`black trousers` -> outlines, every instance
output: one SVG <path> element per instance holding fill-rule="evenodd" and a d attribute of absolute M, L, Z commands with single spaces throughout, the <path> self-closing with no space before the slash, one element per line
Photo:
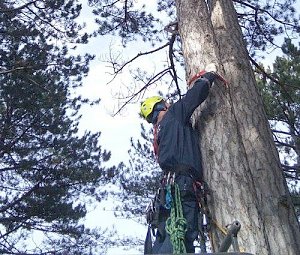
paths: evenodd
<path fill-rule="evenodd" d="M 175 178 L 175 181 L 178 185 L 180 190 L 182 207 L 184 216 L 187 221 L 187 231 L 185 237 L 185 245 L 187 253 L 195 253 L 195 248 L 193 244 L 198 235 L 198 219 L 199 209 L 197 201 L 194 192 L 193 185 L 193 181 L 192 177 L 178 174 Z M 170 238 L 165 229 L 165 221 L 160 223 L 157 231 L 156 236 L 152 250 L 152 254 L 172 254 L 173 250 Z"/>

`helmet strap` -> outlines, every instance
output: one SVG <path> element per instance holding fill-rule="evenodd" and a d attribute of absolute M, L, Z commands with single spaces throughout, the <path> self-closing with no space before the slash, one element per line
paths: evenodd
<path fill-rule="evenodd" d="M 152 115 L 152 121 L 151 119 L 152 124 L 156 124 L 157 122 L 158 116 L 160 112 L 161 111 L 165 111 L 167 108 L 164 102 L 163 101 L 155 105 Z"/>

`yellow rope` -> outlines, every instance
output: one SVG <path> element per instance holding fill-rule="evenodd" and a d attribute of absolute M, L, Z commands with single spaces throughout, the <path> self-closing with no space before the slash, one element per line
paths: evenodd
<path fill-rule="evenodd" d="M 227 230 L 220 225 L 217 221 L 213 219 L 213 222 L 218 229 L 223 233 L 221 234 L 227 235 Z"/>

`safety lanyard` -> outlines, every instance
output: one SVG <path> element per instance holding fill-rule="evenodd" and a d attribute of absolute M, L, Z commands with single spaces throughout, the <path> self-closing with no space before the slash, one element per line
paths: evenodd
<path fill-rule="evenodd" d="M 157 159 L 158 156 L 158 147 L 157 136 L 157 132 L 158 126 L 156 123 L 154 126 L 154 130 L 153 135 L 154 133 L 154 139 L 153 144 L 154 152 Z"/>

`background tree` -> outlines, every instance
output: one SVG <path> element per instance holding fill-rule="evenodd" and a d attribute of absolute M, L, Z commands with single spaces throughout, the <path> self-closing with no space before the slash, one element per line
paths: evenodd
<path fill-rule="evenodd" d="M 285 39 L 285 42 L 282 47 L 283 57 L 277 57 L 270 70 L 264 71 L 262 67 L 257 66 L 257 70 L 259 74 L 258 84 L 262 94 L 267 115 L 270 122 L 275 143 L 280 153 L 282 166 L 285 175 L 288 181 L 293 197 L 294 203 L 299 207 L 298 181 L 300 176 L 299 171 L 300 150 L 299 143 L 299 119 L 300 113 L 299 106 L 300 102 L 299 93 L 300 88 L 299 83 L 299 72 L 300 50 L 294 45 L 293 45 L 290 39 Z"/>
<path fill-rule="evenodd" d="M 117 182 L 116 183 L 122 187 L 121 191 L 116 194 L 122 200 L 122 205 L 117 208 L 120 213 L 117 213 L 117 216 L 125 216 L 129 217 L 133 215 L 142 215 L 144 219 L 146 209 L 157 191 L 158 185 L 162 177 L 162 174 L 156 161 L 156 159 L 152 149 L 152 142 L 150 137 L 152 136 L 152 130 L 146 130 L 142 124 L 141 126 L 141 135 L 142 141 L 131 139 L 131 147 L 128 152 L 130 157 L 129 166 L 124 166 L 124 170 L 119 171 L 115 178 Z"/>
<path fill-rule="evenodd" d="M 284 33 L 299 32 L 298 20 L 294 18 L 295 10 L 292 5 L 293 1 L 286 1 L 263 4 L 256 1 L 235 1 L 236 11 L 233 7 L 233 1 L 159 1 L 159 10 L 168 11 L 170 18 L 176 12 L 177 24 L 173 26 L 172 35 L 169 42 L 157 47 L 157 51 L 174 44 L 173 35 L 177 33 L 176 25 L 178 28 L 187 77 L 191 76 L 211 62 L 217 63 L 220 72 L 226 76 L 230 85 L 229 89 L 225 91 L 220 84 L 211 94 L 210 99 L 195 117 L 195 123 L 201 134 L 200 142 L 204 157 L 205 176 L 211 189 L 211 199 L 210 203 L 213 217 L 225 225 L 238 218 L 242 223 L 241 244 L 248 251 L 259 254 L 272 254 L 279 253 L 292 254 L 299 253 L 299 228 L 283 177 L 277 152 L 273 142 L 261 99 L 257 90 L 252 70 L 248 58 L 248 53 L 255 57 L 258 50 L 263 50 L 270 46 L 275 46 L 274 41 L 275 36 Z M 105 30 L 106 24 L 101 17 L 97 20 L 100 26 L 99 33 L 105 33 L 111 31 L 119 33 L 125 43 L 139 35 L 146 41 L 151 41 L 151 37 L 158 35 L 159 25 L 154 25 L 156 19 L 144 12 L 138 12 L 134 5 L 133 1 L 126 1 L 121 5 L 115 5 L 110 1 L 89 1 L 97 7 L 95 14 L 100 14 L 112 24 L 109 30 Z M 153 78 L 161 78 L 163 74 L 171 74 L 172 78 L 176 77 L 173 68 L 169 68 L 166 72 L 155 75 L 136 92 L 142 91 L 153 83 Z M 122 63 L 118 66 L 113 62 L 116 75 L 126 64 Z M 215 244 L 216 248 L 220 240 L 218 232 L 214 230 Z M 133 93 L 125 103 L 137 97 L 137 93 Z M 171 56 L 177 55 L 172 47 Z M 246 40 L 248 46 L 248 50 L 243 46 Z M 132 60 L 144 55 L 139 53 Z M 147 27 L 142 26 L 147 19 Z"/>
<path fill-rule="evenodd" d="M 299 64 L 299 49 L 293 45 L 289 39 L 286 39 L 282 47 L 283 56 L 276 58 L 271 70 L 267 73 L 262 73 L 259 81 L 265 105 L 266 112 L 269 120 L 273 122 L 272 127 L 275 142 L 281 153 L 284 156 L 282 165 L 284 169 L 287 178 L 298 180 L 299 178 L 299 160 L 300 156 L 299 141 Z M 285 130 L 278 130 L 278 125 L 279 123 L 285 126 Z M 258 73 L 261 69 L 257 69 Z"/>
<path fill-rule="evenodd" d="M 82 136 L 78 134 L 79 110 L 82 104 L 95 103 L 74 95 L 74 90 L 82 85 L 82 78 L 88 74 L 89 63 L 94 57 L 88 54 L 81 56 L 73 54 L 69 46 L 87 42 L 88 35 L 81 32 L 82 27 L 74 21 L 80 13 L 81 5 L 74 1 L 13 1 L 7 0 L 0 3 L 0 156 L 0 229 L 0 253 L 11 254 L 89 254 L 98 248 L 95 252 L 103 253 L 109 241 L 104 238 L 110 234 L 104 230 L 92 230 L 84 227 L 81 221 L 87 213 L 86 204 L 100 200 L 104 195 L 99 188 L 113 176 L 116 169 L 104 167 L 104 163 L 110 159 L 110 152 L 103 150 L 99 143 L 100 133 L 85 132 Z M 45 243 L 27 243 L 33 235 L 43 237 Z"/>

